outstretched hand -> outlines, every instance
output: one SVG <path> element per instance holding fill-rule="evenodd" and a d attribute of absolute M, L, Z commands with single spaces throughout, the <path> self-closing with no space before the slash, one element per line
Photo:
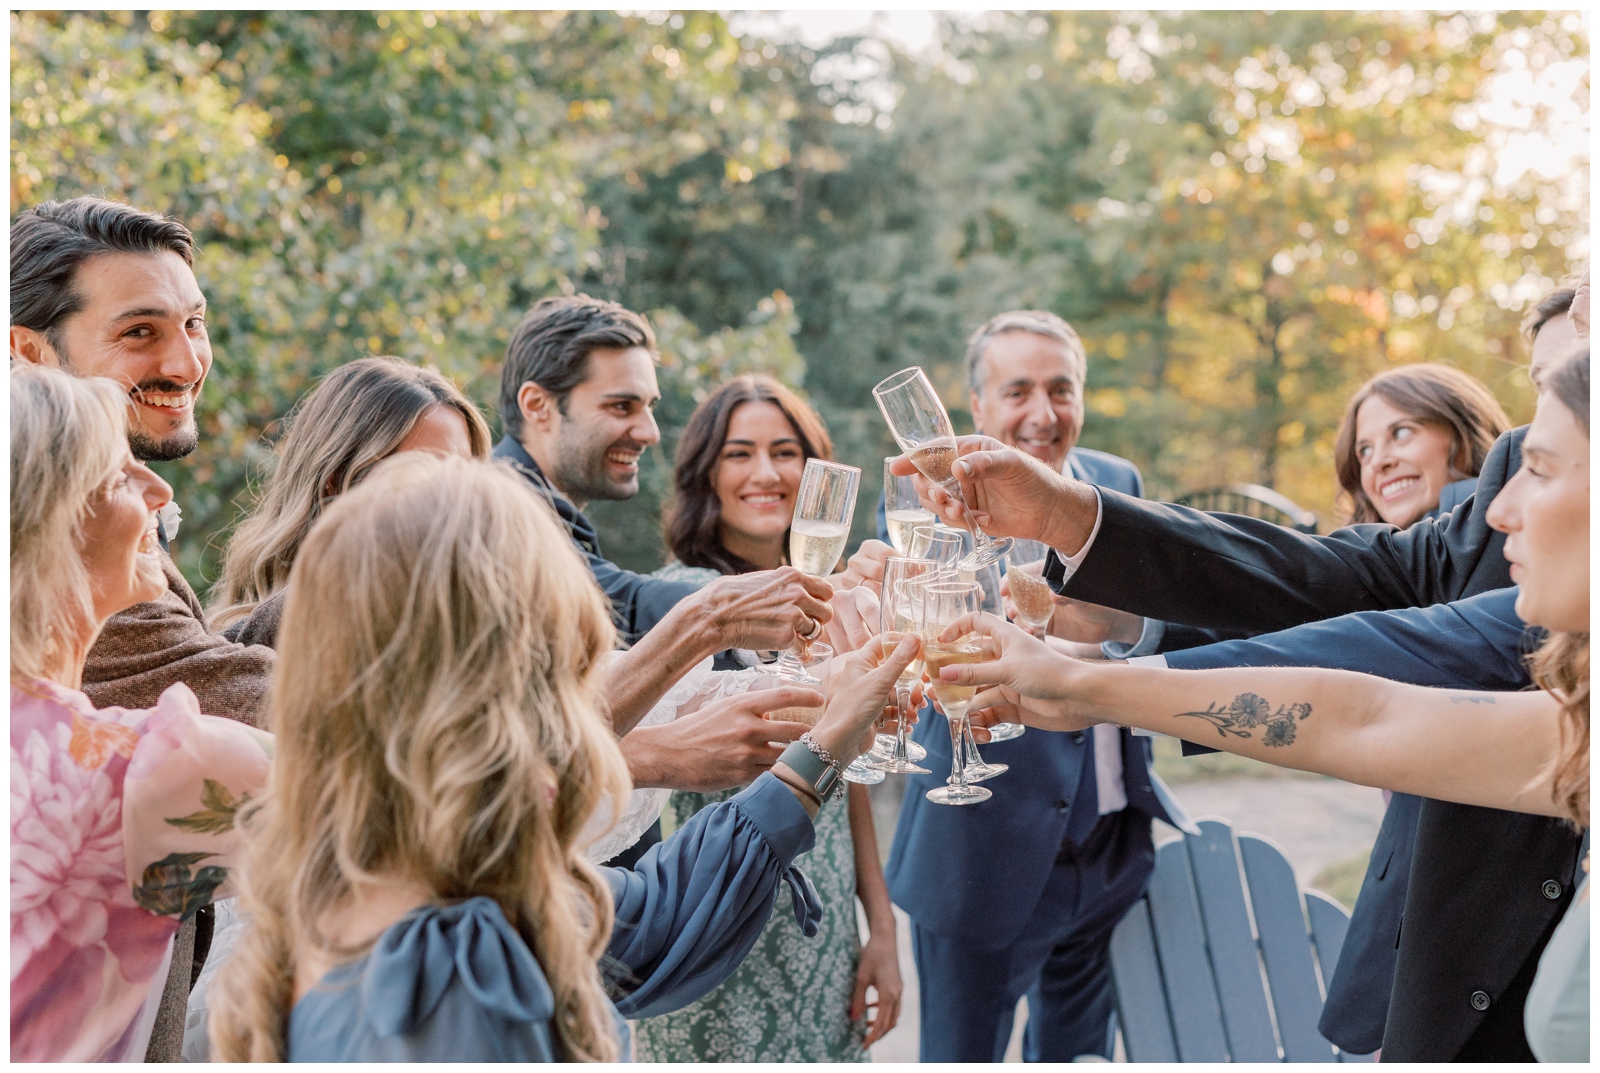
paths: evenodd
<path fill-rule="evenodd" d="M 919 473 L 906 455 L 896 459 L 889 468 L 896 476 L 912 476 L 921 501 L 949 525 L 970 529 L 969 517 L 992 536 L 1009 536 L 1038 540 L 1072 553 L 1088 541 L 1098 509 L 1096 495 L 1088 485 L 1052 470 L 1039 460 L 987 436 L 956 437 L 958 457 L 951 470 L 960 487 L 961 501 Z"/>
<path fill-rule="evenodd" d="M 812 735 L 843 767 L 856 758 L 867 744 L 866 734 L 883 714 L 886 705 L 892 704 L 895 681 L 921 650 L 920 639 L 910 635 L 885 654 L 881 635 L 848 656 L 833 661 L 827 684 L 828 698 L 824 713 Z"/>
<path fill-rule="evenodd" d="M 1060 654 L 1019 627 L 991 614 L 979 613 L 965 617 L 945 629 L 940 640 L 952 641 L 969 634 L 977 635 L 989 658 L 985 662 L 945 666 L 940 672 L 941 681 L 981 688 L 968 713 L 975 726 L 988 727 L 997 722 L 1019 722 L 1043 730 L 1078 731 L 1103 720 L 1093 717 L 1079 696 L 1090 666 Z"/>

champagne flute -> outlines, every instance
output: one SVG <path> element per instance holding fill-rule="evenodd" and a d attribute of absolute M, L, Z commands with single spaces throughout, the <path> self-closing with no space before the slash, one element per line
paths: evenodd
<path fill-rule="evenodd" d="M 965 503 L 951 467 L 958 457 L 953 427 L 943 404 L 921 368 L 913 367 L 891 375 L 873 389 L 874 396 L 898 444 L 923 475 L 941 486 L 956 500 Z M 1011 539 L 991 540 L 975 522 L 971 521 L 974 549 L 962 562 L 963 568 L 972 569 L 1001 559 L 1011 547 Z"/>
<path fill-rule="evenodd" d="M 1016 540 L 1008 557 L 1008 577 L 1011 597 L 1017 611 L 1016 620 L 1041 638 L 1048 629 L 1055 610 L 1054 593 L 1042 575 L 1043 562 L 1050 549 L 1042 543 L 1029 540 Z"/>
<path fill-rule="evenodd" d="M 790 532 L 790 561 L 801 573 L 824 578 L 831 574 L 845 548 L 849 536 L 861 470 L 811 457 L 806 463 L 798 491 Z M 803 685 L 822 685 L 821 681 L 807 672 L 797 651 L 806 641 L 799 638 L 796 646 L 786 650 L 769 673 L 781 679 Z"/>
<path fill-rule="evenodd" d="M 1003 603 L 999 593 L 1001 579 L 999 564 L 989 564 L 975 571 L 959 571 L 959 580 L 976 582 L 980 589 L 980 610 L 1004 618 Z M 966 770 L 968 782 L 980 782 L 1008 771 L 1009 764 L 985 761 L 980 754 L 968 719 L 966 725 L 965 738 L 968 760 Z M 1020 735 L 1025 729 L 1019 723 L 1005 723 L 990 727 L 991 742 L 1010 740 Z"/>
<path fill-rule="evenodd" d="M 892 557 L 885 560 L 879 628 L 884 640 L 884 650 L 888 651 L 908 634 L 920 633 L 923 601 L 926 587 L 925 580 L 937 574 L 939 564 L 932 560 Z M 897 725 L 891 756 L 873 763 L 876 769 L 891 773 L 928 773 L 928 769 L 918 766 L 908 754 L 908 735 L 912 687 L 922 674 L 921 660 L 915 660 L 896 681 Z"/>
<path fill-rule="evenodd" d="M 909 557 L 933 559 L 939 563 L 941 571 L 950 574 L 953 579 L 964 549 L 963 531 L 936 524 L 932 525 L 917 525 L 912 529 Z"/>
<path fill-rule="evenodd" d="M 913 527 L 934 524 L 935 514 L 921 505 L 911 477 L 899 477 L 891 473 L 889 469 L 894 457 L 884 459 L 884 488 L 886 523 L 889 540 L 900 556 L 911 556 L 910 547 Z"/>
<path fill-rule="evenodd" d="M 952 771 L 947 786 L 928 791 L 927 798 L 935 803 L 961 805 L 987 800 L 993 793 L 986 788 L 968 784 L 963 761 L 963 749 L 968 708 L 976 692 L 975 687 L 942 682 L 939 671 L 945 666 L 980 662 L 984 656 L 976 638 L 969 636 L 951 643 L 935 640 L 947 626 L 978 610 L 980 600 L 979 587 L 975 582 L 939 582 L 927 585 L 924 603 L 924 662 L 932 681 L 932 689 L 949 721 L 952 745 Z"/>

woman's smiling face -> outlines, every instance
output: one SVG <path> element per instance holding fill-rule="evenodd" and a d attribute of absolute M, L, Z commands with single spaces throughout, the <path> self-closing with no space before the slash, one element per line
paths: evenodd
<path fill-rule="evenodd" d="M 1361 403 L 1356 419 L 1356 455 L 1360 468 L 1361 487 L 1383 520 L 1404 529 L 1438 506 L 1443 487 L 1452 481 L 1452 456 L 1456 448 L 1452 432 L 1446 427 L 1421 421 L 1399 409 L 1380 395 L 1374 394 Z"/>
<path fill-rule="evenodd" d="M 78 549 L 90 578 L 95 614 L 103 620 L 131 606 L 157 598 L 167 587 L 160 556 L 155 512 L 171 500 L 171 488 L 147 466 L 133 458 L 131 452 L 126 455 L 123 466 L 91 500 L 78 540 Z"/>
<path fill-rule="evenodd" d="M 725 533 L 766 541 L 783 535 L 790 526 L 796 495 L 805 467 L 805 456 L 797 430 L 777 405 L 767 401 L 753 401 L 740 405 L 729 418 L 728 431 L 711 481 L 721 505 L 721 524 Z"/>

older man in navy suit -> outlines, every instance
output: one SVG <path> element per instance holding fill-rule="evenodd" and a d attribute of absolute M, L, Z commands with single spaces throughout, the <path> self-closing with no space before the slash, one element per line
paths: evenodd
<path fill-rule="evenodd" d="M 1010 771 L 992 783 L 993 799 L 961 808 L 935 804 L 923 796 L 950 770 L 950 740 L 941 719 L 923 719 L 915 736 L 928 750 L 927 767 L 938 773 L 910 778 L 888 865 L 891 897 L 910 915 L 921 998 L 921 1059 L 925 1061 L 1001 1061 L 1007 1047 L 1019 997 L 1029 998 L 1023 1055 L 1030 1061 L 1068 1061 L 1085 1054 L 1110 1055 L 1109 938 L 1115 924 L 1144 891 L 1153 867 L 1152 817 L 1192 827 L 1149 769 L 1149 741 L 1109 726 L 1074 735 L 1035 734 L 986 747 L 990 759 L 1010 765 Z M 1124 459 L 1075 446 L 1083 421 L 1086 354 L 1073 328 L 1050 312 L 1019 311 L 1001 314 L 979 329 L 969 343 L 966 368 L 976 428 L 1085 481 L 1136 496 L 1143 495 L 1139 470 Z"/>

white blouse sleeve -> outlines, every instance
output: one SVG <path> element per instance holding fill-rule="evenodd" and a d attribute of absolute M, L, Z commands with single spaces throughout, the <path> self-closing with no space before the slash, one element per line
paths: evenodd
<path fill-rule="evenodd" d="M 720 698 L 748 692 L 764 677 L 755 671 L 713 672 L 713 657 L 708 657 L 692 669 L 636 724 L 636 728 L 667 724 Z M 595 864 L 607 861 L 635 844 L 659 817 L 671 793 L 667 788 L 643 788 L 632 791 L 629 805 L 615 825 L 611 825 L 609 805 L 604 803 L 585 826 L 584 837 L 598 839 L 585 850 L 585 856 Z"/>

